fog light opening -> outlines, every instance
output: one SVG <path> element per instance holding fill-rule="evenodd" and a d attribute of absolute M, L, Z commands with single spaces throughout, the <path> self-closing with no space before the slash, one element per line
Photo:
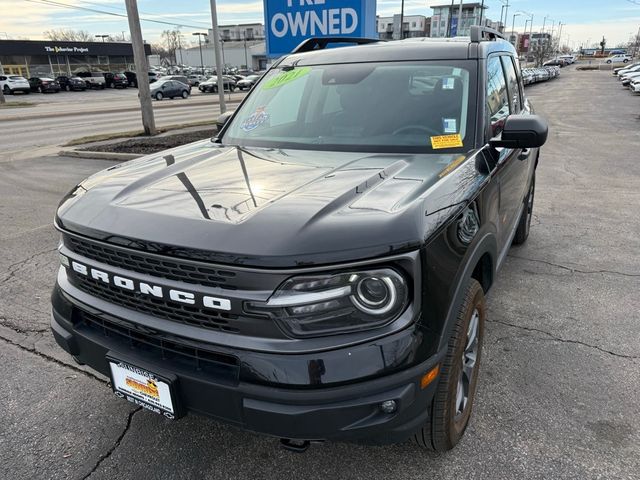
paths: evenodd
<path fill-rule="evenodd" d="M 394 400 L 389 400 L 385 401 L 380 404 L 380 408 L 384 413 L 389 414 L 395 413 L 397 410 L 397 402 Z"/>

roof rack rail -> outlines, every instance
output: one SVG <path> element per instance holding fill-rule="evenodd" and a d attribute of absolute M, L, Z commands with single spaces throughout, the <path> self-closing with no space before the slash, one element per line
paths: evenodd
<path fill-rule="evenodd" d="M 302 41 L 291 53 L 293 54 L 325 49 L 329 44 L 346 43 L 350 43 L 360 45 L 381 42 L 385 40 L 367 38 L 349 37 L 314 37 Z"/>
<path fill-rule="evenodd" d="M 472 43 L 478 43 L 484 40 L 494 40 L 498 39 L 506 40 L 505 36 L 497 30 L 482 26 L 475 25 L 470 27 L 470 35 Z"/>

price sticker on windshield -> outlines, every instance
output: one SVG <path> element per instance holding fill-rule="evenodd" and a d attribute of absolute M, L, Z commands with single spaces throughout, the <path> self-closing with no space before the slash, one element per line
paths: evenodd
<path fill-rule="evenodd" d="M 301 68 L 296 68 L 292 70 L 281 73 L 273 78 L 269 79 L 263 86 L 262 89 L 265 90 L 277 88 L 292 82 L 307 75 L 311 72 L 311 67 L 303 67 Z"/>
<path fill-rule="evenodd" d="M 462 139 L 460 134 L 454 134 L 450 135 L 432 136 L 431 139 L 431 145 L 434 150 L 439 149 L 452 148 L 463 147 Z"/>

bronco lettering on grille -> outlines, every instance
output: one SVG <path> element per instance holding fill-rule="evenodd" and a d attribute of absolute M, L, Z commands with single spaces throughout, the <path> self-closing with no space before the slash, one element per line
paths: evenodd
<path fill-rule="evenodd" d="M 224 311 L 231 311 L 231 300 L 209 296 L 186 291 L 165 288 L 159 285 L 152 284 L 112 274 L 72 260 L 70 264 L 71 269 L 78 274 L 122 289 L 132 291 L 144 295 L 149 295 L 154 297 L 167 299 L 174 302 L 192 305 L 196 305 L 207 308 Z"/>

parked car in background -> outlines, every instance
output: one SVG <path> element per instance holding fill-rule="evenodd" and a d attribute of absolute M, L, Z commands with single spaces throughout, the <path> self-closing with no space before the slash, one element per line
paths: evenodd
<path fill-rule="evenodd" d="M 239 90 L 248 90 L 252 88 L 257 82 L 261 77 L 261 75 L 249 75 L 242 80 L 238 81 L 236 85 Z"/>
<path fill-rule="evenodd" d="M 149 73 L 148 71 L 149 83 L 153 83 L 159 80 L 161 76 L 159 73 L 152 71 L 150 71 Z"/>
<path fill-rule="evenodd" d="M 623 80 L 621 78 L 630 73 L 637 72 L 635 71 L 640 71 L 640 64 L 637 65 L 628 67 L 618 71 L 617 75 L 619 80 Z"/>
<path fill-rule="evenodd" d="M 167 75 L 159 78 L 159 81 L 166 80 L 173 80 L 181 83 L 189 87 L 188 88 L 189 94 L 191 94 L 191 85 L 188 78 L 186 76 L 182 75 Z"/>
<path fill-rule="evenodd" d="M 71 91 L 83 91 L 87 89 L 87 86 L 85 82 L 82 78 L 73 76 L 72 77 L 66 76 L 58 76 L 55 80 L 59 83 L 62 90 Z"/>
<path fill-rule="evenodd" d="M 104 89 L 106 85 L 106 81 L 103 72 L 78 72 L 75 76 L 82 78 L 85 82 L 88 88 Z"/>
<path fill-rule="evenodd" d="M 562 55 L 558 56 L 558 59 L 565 61 L 566 64 L 569 65 L 575 63 L 576 59 L 577 58 L 573 55 Z"/>
<path fill-rule="evenodd" d="M 618 63 L 625 63 L 625 64 L 631 61 L 632 57 L 628 55 L 624 54 L 616 54 L 618 55 L 613 55 L 607 58 L 606 61 L 607 64 Z"/>
<path fill-rule="evenodd" d="M 13 75 L 0 75 L 0 88 L 5 95 L 14 94 L 20 92 L 25 94 L 29 94 L 31 92 L 31 88 L 28 80 L 21 76 Z"/>
<path fill-rule="evenodd" d="M 172 99 L 176 97 L 188 98 L 190 93 L 190 86 L 179 81 L 168 79 L 163 79 L 155 82 L 151 87 L 151 97 L 159 101 L 168 98 Z"/>
<path fill-rule="evenodd" d="M 558 66 L 562 68 L 568 64 L 567 61 L 564 60 L 560 58 L 554 58 L 543 63 L 543 66 Z"/>
<path fill-rule="evenodd" d="M 198 89 L 204 93 L 214 93 L 218 92 L 218 77 L 214 76 L 199 84 Z M 236 83 L 232 77 L 227 76 L 223 76 L 223 87 L 225 91 L 229 91 L 233 92 L 236 88 Z"/>
<path fill-rule="evenodd" d="M 622 86 L 626 87 L 630 85 L 631 81 L 640 78 L 640 71 L 636 71 L 624 75 L 621 79 Z"/>
<path fill-rule="evenodd" d="M 201 82 L 206 81 L 206 77 L 202 75 L 189 75 L 187 79 L 188 80 L 188 84 L 193 87 L 198 87 Z"/>
<path fill-rule="evenodd" d="M 121 73 L 105 73 L 104 75 L 105 79 L 105 83 L 106 87 L 113 88 L 127 88 L 129 84 L 128 80 L 125 74 Z"/>
<path fill-rule="evenodd" d="M 53 79 L 48 77 L 32 77 L 27 81 L 29 82 L 31 91 L 42 93 L 55 93 L 59 92 L 61 88 L 59 83 Z"/>
<path fill-rule="evenodd" d="M 125 71 L 123 72 L 122 72 L 125 76 L 126 77 L 130 87 L 137 88 L 137 76 L 135 72 L 129 71 Z"/>
<path fill-rule="evenodd" d="M 634 67 L 640 66 L 640 62 L 633 62 L 635 63 L 627 64 L 627 65 L 615 68 L 612 71 L 612 75 L 616 76 L 621 72 Z"/>

